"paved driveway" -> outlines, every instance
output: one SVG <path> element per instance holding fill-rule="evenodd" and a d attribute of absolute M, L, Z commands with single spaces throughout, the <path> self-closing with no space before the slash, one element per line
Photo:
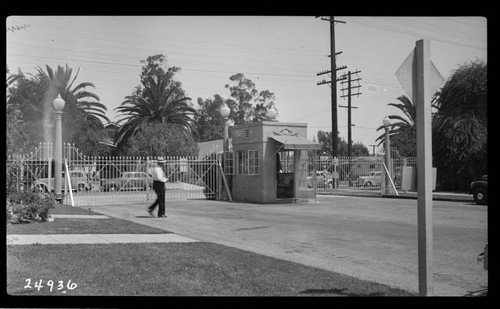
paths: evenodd
<path fill-rule="evenodd" d="M 151 218 L 145 210 L 148 204 L 139 204 L 96 206 L 94 210 L 103 214 L 165 229 L 180 235 L 204 241 L 231 246 L 261 254 L 317 267 L 413 291 L 418 293 L 417 200 L 411 199 L 367 198 L 359 197 L 327 197 L 315 202 L 291 204 L 277 204 L 267 205 L 199 200 L 167 202 L 167 219 Z M 476 260 L 477 255 L 482 251 L 487 240 L 487 207 L 464 202 L 433 201 L 434 237 L 434 295 L 439 296 L 460 296 L 487 287 L 488 273 Z"/>

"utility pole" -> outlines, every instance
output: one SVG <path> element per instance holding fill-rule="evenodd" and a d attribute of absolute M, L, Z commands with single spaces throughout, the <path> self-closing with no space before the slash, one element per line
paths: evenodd
<path fill-rule="evenodd" d="M 348 71 L 348 73 L 342 76 L 347 76 L 347 81 L 341 81 L 342 86 L 348 85 L 340 90 L 344 93 L 345 90 L 347 90 L 347 95 L 342 95 L 341 98 L 348 97 L 348 106 L 338 106 L 348 109 L 348 157 L 352 157 L 352 139 L 351 128 L 353 125 L 351 119 L 351 109 L 356 108 L 351 105 L 351 99 L 353 95 L 358 96 L 361 94 L 358 89 L 362 86 L 358 83 L 361 79 L 357 75 L 355 79 L 350 78 L 353 75 L 362 72 L 358 70 L 354 72 Z M 354 89 L 358 88 L 357 92 L 353 94 L 352 91 L 353 87 Z M 357 82 L 358 85 L 352 86 L 352 82 Z"/>
<path fill-rule="evenodd" d="M 331 53 L 329 57 L 331 58 L 331 68 L 329 72 L 331 73 L 331 93 L 332 115 L 332 157 L 338 157 L 338 133 L 337 110 L 337 88 L 336 81 L 337 83 L 336 71 L 346 67 L 337 68 L 336 61 L 336 55 L 341 53 L 336 53 L 335 48 L 335 30 L 334 26 L 336 22 L 345 23 L 345 21 L 334 20 L 333 15 L 328 18 L 322 17 L 321 20 L 327 20 L 330 24 L 331 48 Z M 316 74 L 318 75 L 328 73 L 328 70 L 323 72 Z M 321 82 L 317 85 L 323 84 L 328 82 L 324 80 Z"/>

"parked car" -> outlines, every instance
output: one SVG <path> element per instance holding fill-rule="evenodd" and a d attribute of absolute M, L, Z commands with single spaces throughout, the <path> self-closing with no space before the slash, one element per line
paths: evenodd
<path fill-rule="evenodd" d="M 473 181 L 470 186 L 470 194 L 472 194 L 475 202 L 480 205 L 484 205 L 488 203 L 488 188 L 487 175 L 482 175 L 481 180 Z"/>
<path fill-rule="evenodd" d="M 70 171 L 71 189 L 78 192 L 83 191 L 90 190 L 92 187 L 92 183 L 88 179 L 86 173 L 81 171 Z M 39 178 L 33 182 L 31 187 L 33 191 L 49 192 L 49 178 Z M 51 178 L 50 185 L 50 191 L 54 191 L 55 178 Z M 62 188 L 64 189 L 65 183 L 64 185 L 65 177 L 65 172 L 63 172 L 62 177 Z"/>
<path fill-rule="evenodd" d="M 382 172 L 380 171 L 379 171 L 368 172 L 370 173 L 366 176 L 362 176 L 358 177 L 357 181 L 357 185 L 360 186 L 381 186 L 382 176 Z"/>
<path fill-rule="evenodd" d="M 333 176 L 330 172 L 324 171 L 316 171 L 316 176 L 317 188 L 332 188 L 333 186 Z M 310 188 L 314 187 L 313 186 L 313 176 L 312 174 L 307 177 L 307 186 Z"/>
<path fill-rule="evenodd" d="M 152 186 L 152 177 L 148 174 L 144 172 L 124 172 L 121 177 L 117 178 L 105 178 L 101 179 L 101 187 L 103 191 L 116 191 L 139 190 L 149 190 Z"/>

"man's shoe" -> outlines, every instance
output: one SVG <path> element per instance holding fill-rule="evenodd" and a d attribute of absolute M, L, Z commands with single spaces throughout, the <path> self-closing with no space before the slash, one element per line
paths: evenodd
<path fill-rule="evenodd" d="M 164 215 L 160 215 L 162 216 L 158 216 L 158 218 L 165 218 L 168 216 Z"/>
<path fill-rule="evenodd" d="M 152 210 L 148 209 L 147 208 L 147 212 L 151 215 L 149 216 L 154 217 L 153 212 L 152 214 Z"/>

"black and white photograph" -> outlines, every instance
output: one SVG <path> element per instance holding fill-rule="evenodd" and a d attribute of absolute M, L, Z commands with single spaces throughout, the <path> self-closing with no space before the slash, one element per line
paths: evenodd
<path fill-rule="evenodd" d="M 47 306 L 46 299 L 84 307 L 86 298 L 143 300 L 148 298 L 191 297 L 230 299 L 234 297 L 322 299 L 329 298 L 395 298 L 488 297 L 488 261 L 488 148 L 487 67 L 489 18 L 473 15 L 356 16 L 256 15 L 6 15 L 6 209 L 5 300 L 19 307 L 28 306 L 21 301 L 43 298 L 35 306 Z M 128 306 L 111 301 L 111 307 Z"/>

